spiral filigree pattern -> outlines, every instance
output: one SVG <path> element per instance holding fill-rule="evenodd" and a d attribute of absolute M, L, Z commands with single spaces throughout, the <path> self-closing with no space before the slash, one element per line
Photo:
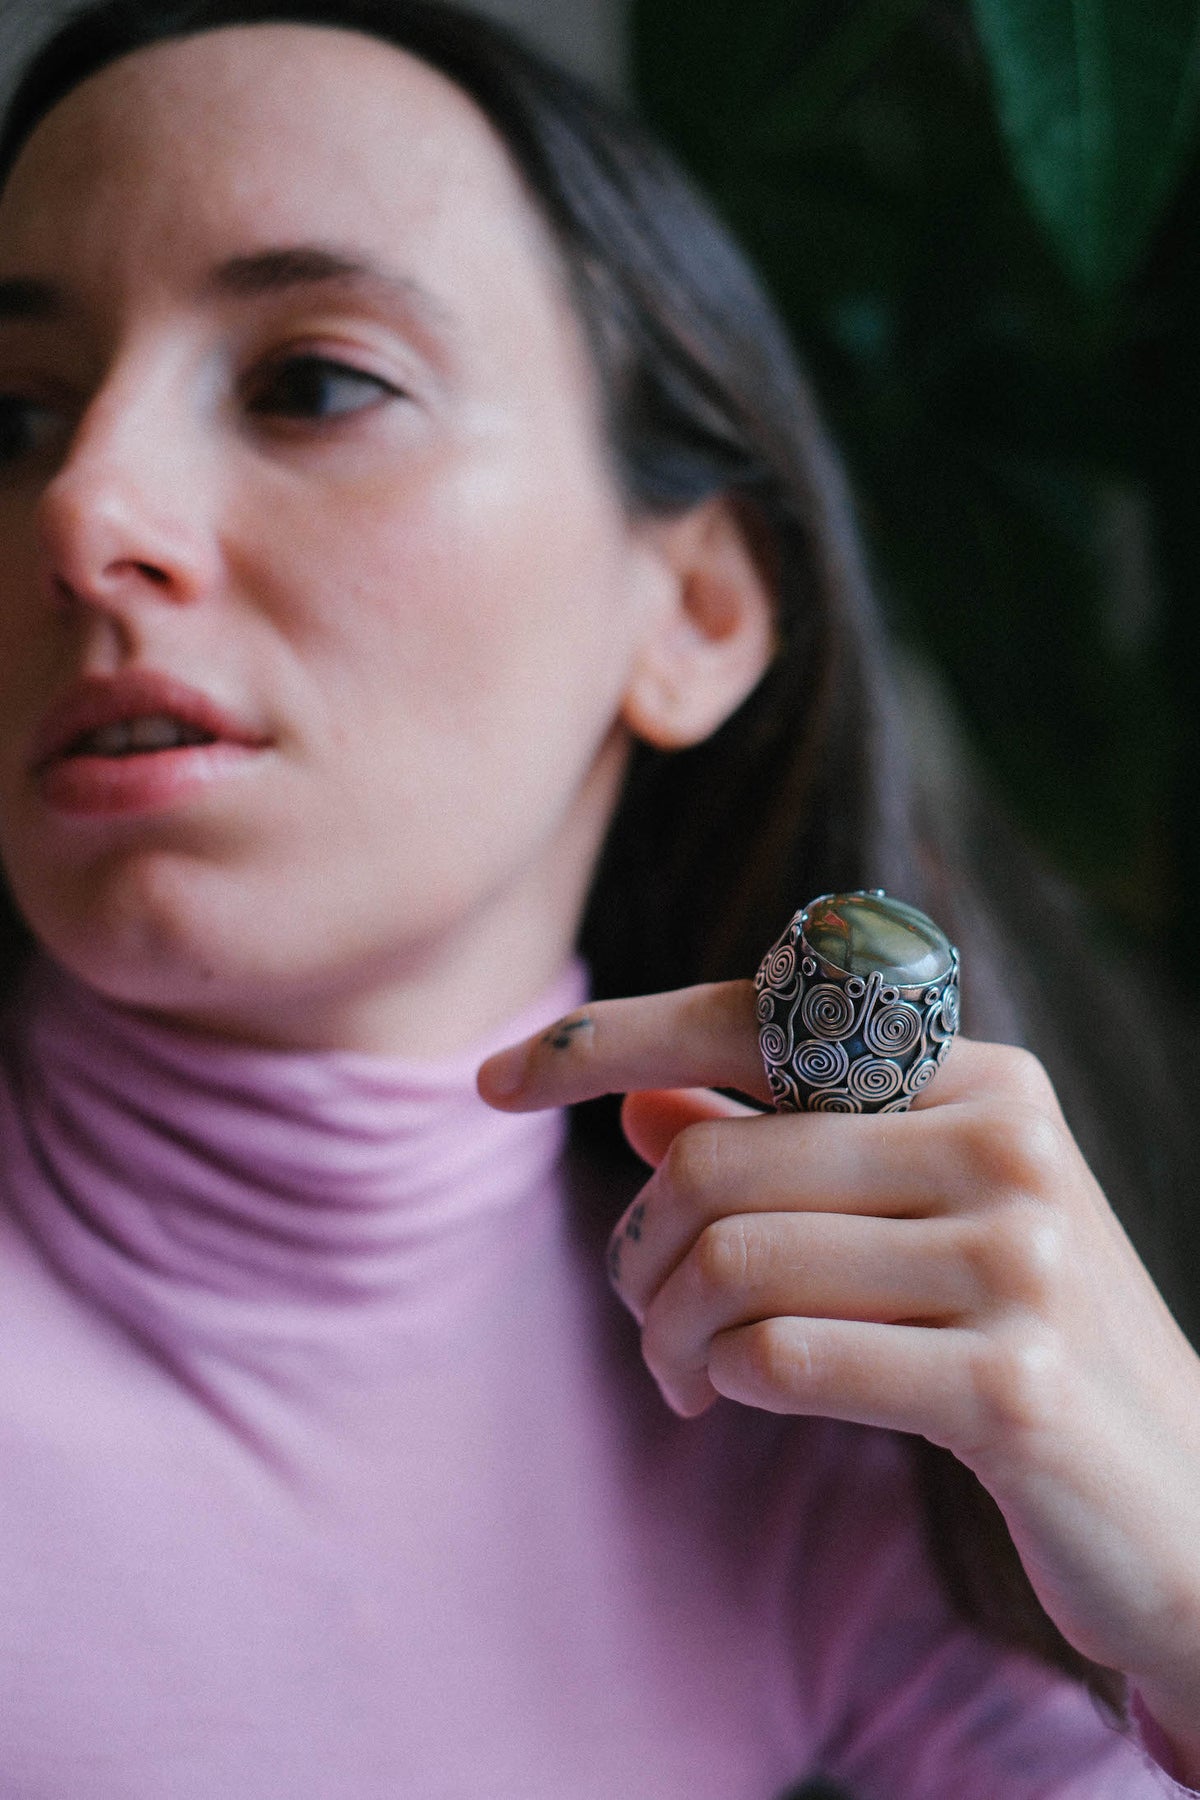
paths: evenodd
<path fill-rule="evenodd" d="M 853 1114 L 861 1112 L 862 1108 L 858 1099 L 843 1091 L 821 1091 L 811 1096 L 808 1103 L 808 1110 L 824 1113 Z"/>
<path fill-rule="evenodd" d="M 916 1045 L 921 1035 L 922 1015 L 916 1008 L 901 1001 L 879 1007 L 867 1021 L 863 1038 L 870 1049 L 883 1056 L 903 1056 Z"/>
<path fill-rule="evenodd" d="M 785 993 L 794 983 L 797 973 L 797 963 L 795 947 L 791 942 L 784 942 L 777 945 L 769 954 L 764 964 L 765 981 L 774 990 Z"/>
<path fill-rule="evenodd" d="M 800 1079 L 817 1088 L 837 1085 L 845 1079 L 849 1064 L 849 1057 L 845 1045 L 840 1041 L 810 1040 L 797 1046 L 793 1058 L 793 1064 Z"/>
<path fill-rule="evenodd" d="M 777 1108 L 781 1110 L 796 1111 L 804 1109 L 804 1098 L 794 1076 L 783 1069 L 773 1069 L 769 1076 L 769 1086 Z"/>
<path fill-rule="evenodd" d="M 904 1092 L 911 1097 L 922 1091 L 929 1083 L 937 1071 L 938 1063 L 935 1058 L 926 1057 L 919 1060 L 911 1066 L 904 1078 Z"/>
<path fill-rule="evenodd" d="M 942 997 L 940 1012 L 940 1023 L 942 1035 L 950 1038 L 957 1033 L 960 1023 L 960 999 L 958 987 L 952 984 L 947 986 Z"/>
<path fill-rule="evenodd" d="M 814 984 L 805 995 L 801 1009 L 801 1019 L 806 1029 L 814 1037 L 825 1039 L 839 1039 L 850 1030 L 854 1022 L 855 1009 L 844 991 L 830 982 Z"/>
<path fill-rule="evenodd" d="M 902 1082 L 902 1070 L 896 1063 L 880 1058 L 865 1056 L 852 1063 L 849 1070 L 848 1085 L 851 1093 L 858 1099 L 878 1103 L 888 1100 L 899 1092 Z"/>

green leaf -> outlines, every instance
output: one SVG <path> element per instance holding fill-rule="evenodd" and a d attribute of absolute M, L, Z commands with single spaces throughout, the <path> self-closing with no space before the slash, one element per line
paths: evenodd
<path fill-rule="evenodd" d="M 1134 269 L 1181 172 L 1193 139 L 1200 85 L 1200 0 L 972 0 L 974 15 L 991 67 L 1001 119 L 1023 185 L 1070 272 L 1089 295 L 1103 299 Z"/>
<path fill-rule="evenodd" d="M 753 129 L 757 144 L 776 153 L 805 146 L 806 140 L 839 110 L 862 77 L 875 65 L 897 36 L 904 32 L 928 6 L 928 0 L 859 0 L 766 108 Z"/>

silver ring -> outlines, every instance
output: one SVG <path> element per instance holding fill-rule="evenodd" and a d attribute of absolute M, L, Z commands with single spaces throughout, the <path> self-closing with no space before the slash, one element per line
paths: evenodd
<path fill-rule="evenodd" d="M 755 977 L 760 1050 L 776 1110 L 853 1113 L 905 1111 L 933 1077 L 949 1051 L 959 1025 L 959 957 L 943 932 L 925 914 L 877 889 L 821 896 L 800 910 L 764 958 Z"/>

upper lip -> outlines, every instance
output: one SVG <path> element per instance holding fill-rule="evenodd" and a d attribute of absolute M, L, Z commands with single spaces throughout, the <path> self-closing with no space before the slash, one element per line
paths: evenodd
<path fill-rule="evenodd" d="M 163 714 L 211 734 L 214 738 L 260 748 L 270 740 L 261 732 L 199 690 L 159 670 L 127 670 L 113 677 L 84 677 L 50 707 L 35 737 L 32 760 L 36 770 L 62 756 L 80 736 L 110 725 Z"/>

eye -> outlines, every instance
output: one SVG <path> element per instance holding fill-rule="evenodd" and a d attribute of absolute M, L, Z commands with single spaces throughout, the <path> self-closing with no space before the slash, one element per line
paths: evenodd
<path fill-rule="evenodd" d="M 46 449 L 56 436 L 64 432 L 64 421 L 57 409 L 17 394 L 0 393 L 0 467 Z"/>
<path fill-rule="evenodd" d="M 289 418 L 335 418 L 361 411 L 382 395 L 398 398 L 400 390 L 378 377 L 334 360 L 313 355 L 290 357 L 277 364 L 257 387 L 250 403 L 250 412 Z"/>

